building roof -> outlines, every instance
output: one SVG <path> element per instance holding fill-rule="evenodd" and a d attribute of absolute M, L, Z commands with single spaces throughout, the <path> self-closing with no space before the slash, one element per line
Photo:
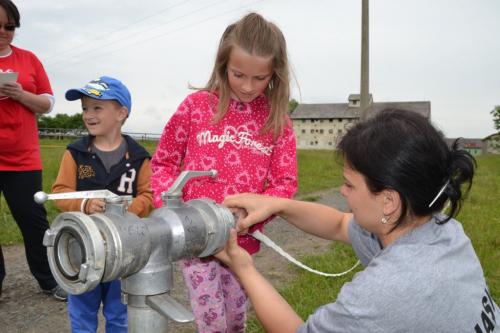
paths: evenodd
<path fill-rule="evenodd" d="M 482 148 L 483 146 L 483 139 L 477 138 L 459 138 L 459 145 L 458 143 L 459 148 Z M 456 138 L 446 138 L 445 140 L 448 146 L 451 147 L 453 143 L 458 139 Z"/>
<path fill-rule="evenodd" d="M 490 139 L 500 135 L 500 132 L 496 132 L 498 133 L 494 133 L 482 139 L 482 141 L 486 141 Z"/>
<path fill-rule="evenodd" d="M 291 119 L 318 119 L 341 118 L 339 119 L 359 118 L 361 111 L 358 107 L 349 107 L 348 103 L 307 104 L 301 103 L 296 108 L 291 115 Z M 372 105 L 372 112 L 377 113 L 388 108 L 403 109 L 419 113 L 429 119 L 431 110 L 430 101 L 414 101 L 412 102 L 374 102 Z"/>
<path fill-rule="evenodd" d="M 361 94 L 351 94 L 348 96 L 348 100 L 351 101 L 360 101 L 361 98 Z M 372 94 L 369 94 L 369 98 L 367 99 L 372 100 Z"/>
<path fill-rule="evenodd" d="M 347 103 L 340 103 L 318 104 L 304 104 L 300 103 L 296 108 L 291 115 L 291 119 L 306 119 L 337 118 L 359 118 L 360 112 L 360 108 L 349 108 Z"/>

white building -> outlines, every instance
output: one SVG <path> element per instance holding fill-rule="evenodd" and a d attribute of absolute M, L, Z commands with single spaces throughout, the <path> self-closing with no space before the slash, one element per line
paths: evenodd
<path fill-rule="evenodd" d="M 358 121 L 361 111 L 359 108 L 360 104 L 360 99 L 359 94 L 351 94 L 348 99 L 348 103 L 308 104 L 299 104 L 290 116 L 293 122 L 293 125 L 297 140 L 297 149 L 323 149 L 332 150 L 336 148 L 336 144 L 349 127 Z M 431 108 L 430 101 L 417 101 L 415 102 L 372 102 L 370 113 L 374 114 L 388 108 L 395 109 L 402 109 L 417 112 L 430 119 Z"/>
<path fill-rule="evenodd" d="M 482 139 L 483 145 L 484 153 L 495 154 L 500 154 L 500 132 L 497 132 Z"/>

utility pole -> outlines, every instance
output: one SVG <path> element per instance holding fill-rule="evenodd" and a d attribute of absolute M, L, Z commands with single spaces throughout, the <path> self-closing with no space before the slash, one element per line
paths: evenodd
<path fill-rule="evenodd" d="M 369 0 L 362 0 L 362 28 L 361 51 L 361 62 L 360 97 L 360 102 L 361 120 L 365 120 L 368 116 L 370 109 L 371 105 L 369 89 Z"/>

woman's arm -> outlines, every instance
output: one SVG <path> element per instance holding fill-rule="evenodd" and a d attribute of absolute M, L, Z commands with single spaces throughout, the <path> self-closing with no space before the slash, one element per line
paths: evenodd
<path fill-rule="evenodd" d="M 350 213 L 345 213 L 330 207 L 320 204 L 254 194 L 237 194 L 239 195 L 230 196 L 225 199 L 223 204 L 230 208 L 241 208 L 245 210 L 248 215 L 237 222 L 237 229 L 240 230 L 244 229 L 267 218 L 272 215 L 277 215 L 283 218 L 287 221 L 303 231 L 325 239 L 340 241 L 346 243 L 350 243 L 348 235 L 348 223 L 352 216 Z"/>
<path fill-rule="evenodd" d="M 247 252 L 237 245 L 235 230 L 231 230 L 230 240 L 224 250 L 215 255 L 216 257 L 230 267 L 232 271 L 236 274 L 249 298 L 260 322 L 261 322 L 266 332 L 274 333 L 275 332 L 280 333 L 295 332 L 303 322 L 302 320 L 282 297 L 262 275 L 254 267 L 252 258 Z"/>
<path fill-rule="evenodd" d="M 36 114 L 42 114 L 50 111 L 52 104 L 48 96 L 34 94 L 30 92 L 23 90 L 21 84 L 14 82 L 5 82 L 0 88 L 0 94 L 7 96 L 17 101 L 22 104 L 32 112 Z"/>

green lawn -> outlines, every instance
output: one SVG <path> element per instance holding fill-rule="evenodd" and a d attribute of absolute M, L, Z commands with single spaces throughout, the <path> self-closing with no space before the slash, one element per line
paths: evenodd
<path fill-rule="evenodd" d="M 54 140 L 44 139 L 40 141 L 43 170 L 43 188 L 45 192 L 50 193 L 52 184 L 56 179 L 61 159 L 66 147 L 72 140 Z M 0 245 L 8 245 L 22 242 L 22 236 L 10 213 L 7 205 L 2 195 L 0 202 Z M 51 200 L 45 204 L 48 214 L 48 218 L 49 222 L 53 220 L 59 212 Z M 153 153 L 156 146 L 156 142 L 145 141 L 147 142 L 140 142 L 146 147 L 149 152 Z"/>
<path fill-rule="evenodd" d="M 478 256 L 482 264 L 491 292 L 497 303 L 500 298 L 500 207 L 498 203 L 500 190 L 500 155 L 485 155 L 478 157 L 478 169 L 471 192 L 458 218 L 463 224 L 467 234 L 471 239 Z M 297 275 L 294 281 L 280 291 L 305 320 L 319 305 L 334 301 L 342 285 L 351 279 L 353 274 L 334 279 L 316 276 L 302 270 L 296 269 Z M 303 195 L 325 189 L 339 186 L 342 182 L 342 170 L 336 159 L 335 154 L 330 151 L 298 151 L 299 177 L 299 194 Z M 323 271 L 342 271 L 352 266 L 354 256 L 350 247 L 339 244 L 332 244 L 332 251 L 326 255 L 301 258 L 306 264 Z M 44 168 L 44 191 L 50 192 L 50 188 L 57 174 L 60 160 L 65 148 L 69 141 L 49 140 L 41 140 L 42 157 Z M 23 240 L 18 229 L 13 221 L 3 197 L 0 202 L 0 245 L 19 243 Z M 51 222 L 58 213 L 57 210 L 50 201 L 46 205 Z M 249 322 L 249 332 L 262 332 L 255 318 Z M 155 150 L 156 142 L 141 142 L 151 152 Z"/>
<path fill-rule="evenodd" d="M 498 305 L 500 298 L 500 188 L 500 155 L 486 155 L 478 158 L 478 168 L 471 191 L 457 219 L 461 221 L 467 234 L 472 241 L 475 250 L 480 260 L 487 279 L 490 290 Z"/>
<path fill-rule="evenodd" d="M 299 150 L 297 154 L 298 164 L 299 195 L 303 195 L 321 190 L 338 187 L 342 184 L 342 170 L 339 166 L 338 160 L 334 152 L 325 150 Z"/>
<path fill-rule="evenodd" d="M 298 153 L 300 194 L 305 194 L 324 189 L 339 186 L 341 180 L 339 170 L 336 166 L 334 155 L 331 151 L 299 151 Z M 67 146 L 72 140 L 56 140 L 42 139 L 40 142 L 43 167 L 43 187 L 45 192 L 50 193 L 51 187 L 57 176 L 58 171 L 61 158 Z M 3 197 L 0 200 L 0 230 L 2 230 L 0 237 L 0 244 L 5 245 L 13 244 L 22 242 L 22 236 L 17 226 L 13 220 L 7 205 Z M 45 204 L 48 214 L 48 220 L 52 222 L 59 212 L 51 200 Z M 153 141 L 141 141 L 140 143 L 152 154 L 156 147 L 157 142 Z M 330 174 L 331 169 L 335 170 L 335 175 Z"/>

